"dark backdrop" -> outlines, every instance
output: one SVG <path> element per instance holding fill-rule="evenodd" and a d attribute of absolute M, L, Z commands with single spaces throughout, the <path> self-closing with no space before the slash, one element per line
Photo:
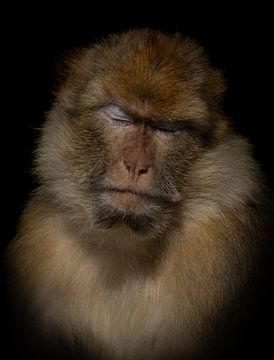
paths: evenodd
<path fill-rule="evenodd" d="M 209 54 L 212 62 L 224 71 L 229 86 L 224 106 L 227 113 L 232 117 L 238 131 L 248 137 L 254 145 L 255 154 L 272 186 L 274 182 L 274 175 L 272 158 L 274 150 L 272 130 L 272 89 L 267 86 L 271 83 L 270 55 L 272 44 L 269 10 L 262 2 L 259 7 L 253 4 L 241 9 L 237 6 L 227 6 L 222 2 L 217 6 L 193 4 L 191 9 L 181 2 L 176 5 L 169 3 L 154 5 L 149 10 L 145 4 L 135 2 L 115 8 L 106 3 L 93 7 L 80 8 L 74 4 L 58 9 L 54 6 L 40 4 L 38 9 L 35 5 L 20 7 L 15 4 L 1 14 L 5 21 L 2 31 L 1 55 L 4 62 L 2 69 L 2 93 L 3 103 L 1 125 L 2 153 L 1 176 L 3 183 L 1 201 L 2 212 L 1 237 L 1 253 L 15 234 L 16 224 L 33 184 L 30 172 L 33 148 L 38 135 L 37 129 L 43 120 L 45 112 L 49 109 L 53 98 L 51 91 L 54 81 L 54 71 L 56 62 L 66 49 L 82 46 L 109 33 L 136 27 L 149 27 L 168 32 L 178 31 L 197 39 Z M 1 313 L 5 315 L 5 304 L 2 300 Z"/>

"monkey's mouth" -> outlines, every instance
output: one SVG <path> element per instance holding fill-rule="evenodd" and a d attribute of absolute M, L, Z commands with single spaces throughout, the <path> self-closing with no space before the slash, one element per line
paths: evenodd
<path fill-rule="evenodd" d="M 96 208 L 96 214 L 95 223 L 100 226 L 107 228 L 115 226 L 125 225 L 135 232 L 144 234 L 151 231 L 158 222 L 160 215 L 157 211 L 158 207 L 151 201 L 149 201 L 149 195 L 145 193 L 135 191 L 131 189 L 123 189 L 111 187 L 103 188 L 101 187 L 97 194 L 98 205 Z"/>
<path fill-rule="evenodd" d="M 110 187 L 103 189 L 104 193 L 110 198 L 112 202 L 116 203 L 116 204 L 125 208 L 133 208 L 138 206 L 144 202 L 149 197 L 147 194 L 129 189 L 122 189 Z"/>
<path fill-rule="evenodd" d="M 134 232 L 141 233 L 151 232 L 160 222 L 161 225 L 163 218 L 163 213 L 166 217 L 177 203 L 167 201 L 159 196 L 144 191 L 140 192 L 128 188 L 124 189 L 112 187 L 101 187 L 97 189 L 97 196 L 98 205 L 96 208 L 96 214 L 95 224 L 108 228 L 118 225 L 126 225 L 134 231 Z"/>

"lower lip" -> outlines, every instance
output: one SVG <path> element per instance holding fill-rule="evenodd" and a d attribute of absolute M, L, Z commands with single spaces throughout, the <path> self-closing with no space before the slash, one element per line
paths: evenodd
<path fill-rule="evenodd" d="M 108 193 L 113 201 L 119 205 L 128 208 L 133 207 L 138 205 L 142 202 L 142 198 L 140 195 L 134 194 L 135 193 L 124 191 L 126 192 L 114 191 L 109 191 Z"/>

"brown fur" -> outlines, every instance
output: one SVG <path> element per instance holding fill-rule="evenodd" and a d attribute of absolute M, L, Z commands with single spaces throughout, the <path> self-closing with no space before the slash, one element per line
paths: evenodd
<path fill-rule="evenodd" d="M 35 172 L 41 184 L 34 192 L 22 217 L 18 232 L 7 253 L 7 267 L 10 274 L 13 301 L 23 314 L 23 327 L 34 326 L 39 338 L 54 339 L 62 338 L 72 351 L 75 339 L 79 339 L 81 348 L 101 359 L 174 359 L 213 358 L 213 349 L 227 352 L 225 342 L 219 341 L 222 335 L 228 340 L 240 320 L 236 309 L 248 308 L 248 301 L 260 269 L 260 258 L 267 241 L 268 209 L 262 175 L 252 157 L 249 144 L 235 133 L 220 107 L 225 87 L 221 72 L 211 67 L 201 48 L 191 40 L 178 35 L 170 36 L 149 30 L 135 30 L 119 35 L 114 35 L 99 43 L 74 54 L 67 64 L 53 107 L 49 113 L 37 151 Z M 108 118 L 115 111 L 128 120 L 124 123 Z M 175 123 L 179 130 L 174 134 L 161 128 Z"/>

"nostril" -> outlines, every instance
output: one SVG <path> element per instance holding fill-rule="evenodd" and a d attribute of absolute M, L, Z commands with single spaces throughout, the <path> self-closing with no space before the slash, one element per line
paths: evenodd
<path fill-rule="evenodd" d="M 140 169 L 138 173 L 140 175 L 146 174 L 148 172 L 148 168 L 142 168 L 144 169 Z"/>

